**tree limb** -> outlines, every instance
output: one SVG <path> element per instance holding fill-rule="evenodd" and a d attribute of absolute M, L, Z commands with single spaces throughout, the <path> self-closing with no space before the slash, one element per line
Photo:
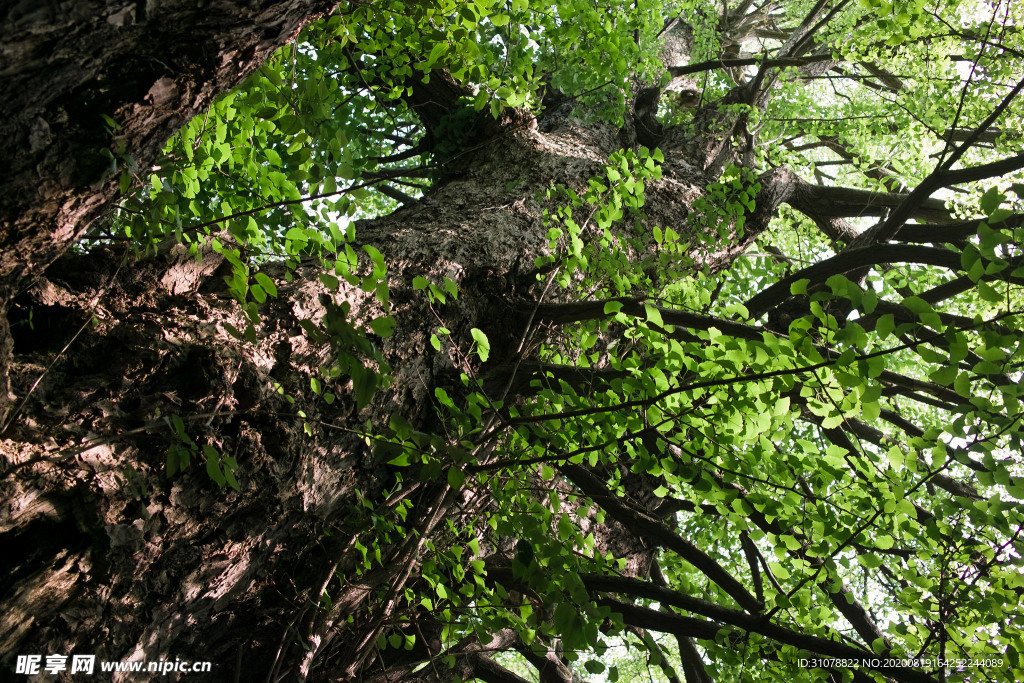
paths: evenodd
<path fill-rule="evenodd" d="M 693 543 L 674 532 L 661 521 L 644 511 L 628 506 L 608 489 L 603 481 L 581 466 L 567 463 L 558 466 L 559 471 L 608 512 L 612 518 L 643 536 L 674 552 L 692 564 L 720 587 L 742 607 L 752 613 L 759 613 L 763 608 L 763 604 L 747 591 L 745 587 L 716 561 Z"/>

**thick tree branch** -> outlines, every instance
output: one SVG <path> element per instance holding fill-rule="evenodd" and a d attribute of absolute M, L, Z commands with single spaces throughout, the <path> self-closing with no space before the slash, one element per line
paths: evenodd
<path fill-rule="evenodd" d="M 831 218 L 844 217 L 883 216 L 904 203 L 909 195 L 894 193 L 875 192 L 848 188 L 826 186 L 804 183 L 785 201 L 795 208 L 809 215 Z M 908 217 L 944 224 L 952 221 L 951 216 L 943 201 L 935 199 L 926 199 L 915 206 Z"/>
<path fill-rule="evenodd" d="M 947 128 L 942 135 L 943 139 L 952 142 L 963 142 L 973 135 L 974 135 L 975 144 L 982 143 L 993 143 L 1004 137 L 1009 140 L 1019 140 L 1020 136 L 1013 132 L 997 129 L 993 129 L 977 135 L 975 129 L 951 128 Z"/>
<path fill-rule="evenodd" d="M 1024 152 L 1017 155 L 994 162 L 965 168 L 947 171 L 941 174 L 941 182 L 943 187 L 966 183 L 973 182 L 993 177 L 1006 175 L 1014 171 L 1024 168 Z"/>
<path fill-rule="evenodd" d="M 936 679 L 924 672 L 904 667 L 869 666 L 872 663 L 882 661 L 875 653 L 824 638 L 798 633 L 764 620 L 749 617 L 746 625 L 735 624 L 738 628 L 763 635 L 777 642 L 793 646 L 809 652 L 827 657 L 861 662 L 862 667 L 878 671 L 897 680 L 912 683 L 937 683 Z M 613 598 L 599 598 L 596 603 L 609 607 L 615 612 L 621 614 L 625 623 L 652 630 L 708 640 L 714 639 L 727 622 L 710 621 L 656 611 Z M 665 601 L 674 600 L 674 596 L 660 594 Z"/>
<path fill-rule="evenodd" d="M 769 68 L 802 67 L 812 63 L 834 60 L 831 55 L 813 55 L 808 57 L 766 59 L 757 57 L 743 58 L 725 58 L 706 61 L 691 65 L 676 67 L 671 67 L 667 70 L 672 77 L 677 77 L 694 74 L 717 69 L 725 69 L 757 65 Z"/>
<path fill-rule="evenodd" d="M 959 253 L 948 249 L 915 245 L 876 245 L 850 250 L 845 250 L 830 258 L 796 272 L 782 279 L 756 295 L 746 302 L 746 306 L 752 318 L 758 318 L 772 307 L 791 297 L 791 285 L 803 279 L 809 279 L 809 287 L 826 281 L 830 276 L 845 273 L 858 268 L 886 263 L 915 263 L 943 267 L 958 271 L 962 265 Z"/>
<path fill-rule="evenodd" d="M 905 224 L 895 235 L 892 241 L 907 243 L 930 243 L 934 244 L 953 243 L 961 243 L 966 240 L 977 235 L 979 226 L 983 223 L 989 224 L 985 219 L 966 220 L 943 225 L 931 224 Z M 1024 214 L 1016 214 L 999 223 L 990 225 L 993 229 L 1002 230 L 1020 227 L 1024 224 Z"/>
<path fill-rule="evenodd" d="M 618 297 L 611 299 L 573 303 L 564 303 L 542 304 L 537 307 L 536 320 L 556 324 L 567 324 L 587 320 L 607 318 L 615 313 L 605 313 L 607 304 L 621 304 L 620 312 L 639 317 L 647 316 L 647 307 L 657 310 L 666 325 L 677 326 L 693 330 L 707 330 L 713 328 L 734 337 L 758 341 L 762 340 L 763 331 L 759 328 L 711 316 L 662 307 L 647 303 L 641 300 L 628 297 Z"/>
<path fill-rule="evenodd" d="M 870 237 L 874 242 L 886 242 L 894 236 L 919 207 L 923 206 L 933 192 L 950 183 L 948 174 L 952 167 L 975 142 L 989 129 L 1024 88 L 1024 78 L 1002 99 L 992 112 L 937 168 L 914 189 Z M 960 177 L 970 177 L 968 172 Z"/>
<path fill-rule="evenodd" d="M 647 539 L 654 541 L 665 548 L 674 552 L 694 566 L 720 587 L 742 607 L 752 613 L 759 613 L 763 608 L 763 604 L 747 591 L 745 587 L 716 561 L 693 543 L 677 534 L 662 522 L 645 511 L 628 506 L 607 488 L 605 483 L 582 466 L 567 463 L 558 466 L 559 471 L 608 512 L 612 518 Z"/>

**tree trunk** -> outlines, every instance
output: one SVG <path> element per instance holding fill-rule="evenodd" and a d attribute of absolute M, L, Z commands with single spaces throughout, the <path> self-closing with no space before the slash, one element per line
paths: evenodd
<path fill-rule="evenodd" d="M 152 661 L 177 658 L 215 662 L 209 680 L 272 680 L 274 675 L 347 678 L 381 667 L 367 648 L 399 615 L 387 612 L 396 588 L 414 587 L 423 543 L 443 520 L 466 517 L 464 494 L 443 479 L 405 487 L 414 505 L 408 523 L 421 534 L 381 542 L 382 561 L 365 564 L 359 547 L 368 518 L 363 505 L 380 505 L 395 484 L 395 471 L 361 434 L 367 421 L 379 430 L 398 415 L 427 434 L 439 430 L 431 405 L 438 386 L 454 397 L 465 392 L 460 373 L 480 378 L 509 376 L 534 303 L 543 295 L 533 260 L 547 251 L 546 204 L 535 195 L 555 182 L 582 190 L 621 142 L 618 132 L 605 126 L 578 126 L 555 112 L 546 120 L 510 119 L 450 177 L 414 206 L 357 226 L 357 242 L 378 246 L 387 260 L 396 333 L 387 339 L 374 338 L 393 370 L 393 383 L 360 412 L 344 375 L 323 389 L 339 397 L 330 405 L 310 389 L 310 377 L 331 361 L 331 348 L 309 330 L 342 303 L 352 307 L 348 319 L 361 328 L 382 311 L 371 295 L 350 286 L 330 295 L 313 267 L 301 266 L 294 282 L 286 283 L 278 266 L 266 267 L 280 292 L 260 309 L 265 322 L 257 343 L 240 343 L 225 330 L 246 327 L 237 305 L 224 291 L 222 257 L 209 251 L 198 261 L 179 245 L 164 249 L 157 257 L 121 264 L 122 255 L 109 251 L 63 257 L 17 303 L 33 316 L 15 327 L 13 382 L 18 397 L 29 397 L 2 445 L 8 465 L 1 486 L 10 513 L 0 530 L 0 544 L 18 550 L 9 554 L 0 647 L 4 653 L 95 653 L 102 658 Z M 684 229 L 692 201 L 703 195 L 705 158 L 694 158 L 692 150 L 709 148 L 691 141 L 665 152 L 664 177 L 647 188 L 647 210 L 658 224 Z M 722 268 L 762 229 L 793 183 L 786 173 L 769 174 L 742 237 L 733 232 L 718 248 L 698 255 L 706 267 Z M 241 491 L 219 490 L 203 469 L 203 444 L 238 459 Z M 459 285 L 459 297 L 431 305 L 411 285 L 417 275 L 439 284 L 447 276 Z M 194 441 L 191 469 L 171 481 L 165 474 L 166 452 L 177 441 Z M 483 365 L 463 355 L 471 327 L 483 330 L 491 341 L 491 358 Z M 611 523 L 602 544 L 623 546 L 642 546 L 624 527 Z M 439 354 L 428 341 L 441 324 L 452 332 Z M 171 427 L 176 416 L 184 423 L 185 440 Z M 47 364 L 70 338 L 72 345 L 47 369 Z M 400 671 L 403 662 L 390 656 L 386 670 Z M 480 657 L 470 647 L 461 656 Z"/>

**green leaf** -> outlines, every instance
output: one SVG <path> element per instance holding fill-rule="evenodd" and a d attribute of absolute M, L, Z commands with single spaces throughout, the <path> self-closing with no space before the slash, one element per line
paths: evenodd
<path fill-rule="evenodd" d="M 386 268 L 384 258 L 380 251 L 371 245 L 363 245 L 362 247 L 371 258 L 371 260 L 374 265 L 374 269 L 375 273 L 382 274 L 386 271 Z"/>
<path fill-rule="evenodd" d="M 604 304 L 603 311 L 606 315 L 618 313 L 623 307 L 623 303 L 619 301 L 606 301 Z"/>
<path fill-rule="evenodd" d="M 259 303 L 265 303 L 267 296 L 262 287 L 258 284 L 252 284 L 249 290 L 255 300 Z"/>
<path fill-rule="evenodd" d="M 942 385 L 948 386 L 951 385 L 956 378 L 957 374 L 957 369 L 955 365 L 946 365 L 932 372 L 929 376 L 932 381 Z"/>
<path fill-rule="evenodd" d="M 353 392 L 357 411 L 360 411 L 368 405 L 376 391 L 377 386 L 375 372 L 361 368 L 352 375 L 353 385 Z"/>
<path fill-rule="evenodd" d="M 992 286 L 985 282 L 978 282 L 977 287 L 980 298 L 984 301 L 992 303 L 1000 303 L 1006 300 L 1006 297 Z"/>
<path fill-rule="evenodd" d="M 219 451 L 209 445 L 204 445 L 202 449 L 204 455 L 206 459 L 206 470 L 211 479 L 222 489 L 226 484 L 227 480 L 221 468 Z"/>
<path fill-rule="evenodd" d="M 482 362 L 487 362 L 490 351 L 490 344 L 488 338 L 482 331 L 477 328 L 471 328 L 471 334 L 476 344 L 476 350 Z"/>
<path fill-rule="evenodd" d="M 980 208 L 983 213 L 990 214 L 998 208 L 1005 200 L 1006 196 L 999 191 L 997 187 L 992 187 L 984 193 L 980 201 Z"/>
<path fill-rule="evenodd" d="M 891 335 L 895 328 L 895 322 L 893 314 L 885 314 L 879 317 L 875 325 L 875 331 L 881 340 Z"/>
<path fill-rule="evenodd" d="M 340 285 L 338 278 L 333 275 L 326 273 L 321 273 L 318 277 L 321 283 L 326 287 L 328 291 L 337 291 Z"/>
<path fill-rule="evenodd" d="M 645 308 L 646 318 L 648 322 L 659 327 L 664 327 L 664 323 L 660 312 L 657 307 L 645 304 Z"/>
<path fill-rule="evenodd" d="M 278 292 L 276 286 L 272 280 L 266 275 L 262 273 L 255 273 L 254 278 L 264 291 L 271 297 L 278 297 Z"/>
<path fill-rule="evenodd" d="M 447 480 L 450 486 L 455 489 L 458 489 L 462 487 L 466 479 L 466 474 L 456 467 L 452 467 L 448 469 L 447 476 Z"/>
<path fill-rule="evenodd" d="M 393 334 L 396 323 L 394 316 L 383 316 L 374 319 L 370 322 L 370 326 L 374 333 L 383 338 L 390 338 Z"/>

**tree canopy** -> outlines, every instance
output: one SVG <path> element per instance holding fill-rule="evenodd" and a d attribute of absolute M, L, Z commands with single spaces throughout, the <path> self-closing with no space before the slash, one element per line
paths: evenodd
<path fill-rule="evenodd" d="M 215 254 L 220 296 L 237 316 L 218 328 L 243 354 L 266 355 L 286 309 L 313 352 L 261 380 L 279 397 L 275 410 L 316 448 L 335 429 L 370 463 L 316 533 L 342 548 L 301 612 L 306 631 L 281 630 L 305 649 L 301 675 L 368 680 L 813 680 L 979 681 L 1024 679 L 1024 475 L 1021 395 L 1024 169 L 1024 6 L 1005 1 L 860 0 L 697 2 L 371 0 L 340 5 L 173 137 L 154 164 L 141 167 L 119 140 L 119 121 L 109 115 L 109 169 L 121 185 L 115 208 L 86 231 L 79 253 L 162 254 L 183 244 L 198 264 Z M 161 432 L 160 458 L 130 462 L 123 495 L 138 496 L 132 476 L 233 501 L 261 494 L 238 438 L 218 432 L 211 417 L 248 409 L 201 396 L 150 416 Z M 434 239 L 495 246 L 487 258 L 423 256 Z M 513 155 L 483 172 L 496 145 L 529 138 L 549 161 Z M 494 230 L 533 225 L 539 238 L 470 233 L 498 213 L 511 217 Z M 2 424 L 7 429 L 31 409 L 28 382 Z M 437 231 L 400 232 L 435 216 Z"/>

